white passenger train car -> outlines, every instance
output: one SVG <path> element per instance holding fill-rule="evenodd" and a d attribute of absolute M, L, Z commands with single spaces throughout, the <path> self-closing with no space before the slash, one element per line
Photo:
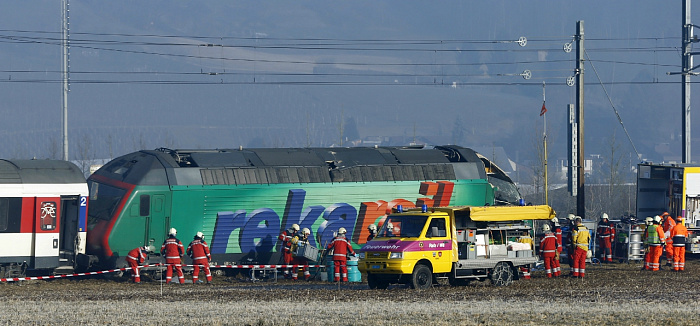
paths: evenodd
<path fill-rule="evenodd" d="M 21 277 L 27 274 L 48 273 L 69 273 L 75 269 L 77 256 L 85 253 L 86 236 L 88 189 L 84 175 L 77 166 L 70 162 L 54 160 L 0 160 L 0 278 L 11 277 Z"/>

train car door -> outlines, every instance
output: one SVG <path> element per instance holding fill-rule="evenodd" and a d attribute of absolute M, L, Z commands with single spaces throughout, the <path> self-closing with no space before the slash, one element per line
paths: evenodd
<path fill-rule="evenodd" d="M 60 202 L 60 198 L 37 197 L 35 204 L 35 240 L 34 261 L 33 268 L 40 269 L 54 268 L 59 266 L 59 246 L 60 236 L 58 230 L 61 225 L 59 217 L 61 212 Z"/>
<path fill-rule="evenodd" d="M 166 196 L 162 194 L 154 194 L 152 195 L 142 195 L 141 200 L 142 210 L 150 209 L 149 210 L 147 225 L 147 237 L 144 242 L 147 245 L 155 247 L 156 252 L 160 251 L 160 246 L 166 240 L 169 224 L 169 217 L 167 213 Z M 149 207 L 144 207 L 145 203 L 149 204 Z M 143 197 L 150 197 L 150 200 L 146 198 Z"/>
<path fill-rule="evenodd" d="M 80 203 L 82 197 L 78 196 L 61 196 L 61 214 L 59 252 L 59 264 L 62 266 L 74 266 L 78 247 L 81 239 L 78 239 Z"/>

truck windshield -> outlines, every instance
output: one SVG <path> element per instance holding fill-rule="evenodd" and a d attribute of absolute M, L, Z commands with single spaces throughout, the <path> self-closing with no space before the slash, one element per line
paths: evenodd
<path fill-rule="evenodd" d="M 386 220 L 379 232 L 378 236 L 383 237 L 419 237 L 425 225 L 428 218 L 427 216 L 413 215 L 391 215 Z"/>

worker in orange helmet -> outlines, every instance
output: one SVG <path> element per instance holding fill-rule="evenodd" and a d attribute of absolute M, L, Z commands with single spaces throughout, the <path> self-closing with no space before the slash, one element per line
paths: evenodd
<path fill-rule="evenodd" d="M 664 212 L 662 216 L 661 215 L 662 221 L 662 226 L 664 231 L 664 235 L 666 240 L 665 245 L 665 254 L 667 261 L 666 266 L 672 266 L 674 248 L 673 250 L 673 241 L 670 233 L 673 228 L 676 224 L 674 217 L 670 216 L 668 212 Z"/>
<path fill-rule="evenodd" d="M 347 259 L 347 254 L 355 255 L 355 252 L 346 238 L 346 229 L 342 227 L 338 231 L 336 236 L 327 247 L 327 250 L 332 250 L 333 254 L 334 270 L 334 281 L 339 283 L 342 275 L 342 282 L 348 282 Z"/>
<path fill-rule="evenodd" d="M 572 243 L 574 247 L 574 252 L 572 270 L 572 276 L 576 278 L 583 278 L 585 275 L 585 264 L 589 250 L 590 234 L 587 228 L 583 225 L 581 217 L 577 216 L 575 218 L 575 228 L 572 234 Z"/>
<path fill-rule="evenodd" d="M 141 281 L 139 271 L 139 266 L 146 261 L 149 249 L 150 248 L 143 246 L 145 247 L 139 247 L 135 248 L 128 252 L 126 260 L 131 270 L 132 279 L 134 283 L 140 283 Z"/>
<path fill-rule="evenodd" d="M 614 243 L 615 231 L 614 224 L 610 222 L 607 213 L 603 213 L 597 229 L 596 235 L 598 239 L 599 246 L 601 250 L 601 262 L 613 263 L 612 246 L 613 241 Z"/>
<path fill-rule="evenodd" d="M 199 278 L 200 266 L 203 268 L 207 284 L 210 284 L 212 280 L 212 275 L 209 266 L 211 259 L 210 250 L 207 243 L 204 240 L 204 236 L 202 232 L 197 232 L 192 242 L 188 246 L 186 250 L 187 255 L 191 257 L 193 262 L 193 275 L 192 280 L 194 284 L 203 283 Z"/>
<path fill-rule="evenodd" d="M 560 262 L 561 258 L 561 254 L 563 250 L 562 241 L 562 230 L 557 217 L 553 217 L 551 220 L 552 224 L 552 231 L 557 239 L 557 252 L 555 256 L 553 271 L 553 276 L 561 276 L 561 264 Z"/>
<path fill-rule="evenodd" d="M 649 264 L 649 268 L 653 271 L 657 271 L 660 269 L 659 260 L 663 252 L 663 247 L 665 243 L 665 238 L 663 230 L 661 226 L 661 217 L 657 215 L 653 219 L 653 221 L 651 225 L 647 227 L 647 236 L 645 241 L 649 248 L 650 260 Z"/>
<path fill-rule="evenodd" d="M 539 250 L 544 262 L 546 277 L 551 278 L 553 274 L 554 263 L 557 249 L 557 240 L 555 235 L 551 232 L 551 228 L 547 223 L 543 227 L 544 234 L 540 241 Z"/>
<path fill-rule="evenodd" d="M 674 255 L 673 256 L 673 271 L 684 271 L 685 263 L 685 252 L 686 240 L 688 236 L 688 231 L 681 216 L 676 217 L 676 224 L 671 231 L 670 235 L 672 239 Z"/>
<path fill-rule="evenodd" d="M 184 246 L 180 240 L 176 238 L 177 231 L 174 227 L 169 230 L 169 237 L 164 242 L 161 247 L 161 253 L 165 258 L 167 266 L 166 279 L 166 284 L 171 283 L 174 268 L 176 272 L 181 285 L 185 283 L 184 276 L 182 269 L 182 258 L 185 252 Z"/>
<path fill-rule="evenodd" d="M 290 228 L 284 231 L 278 236 L 278 240 L 280 240 L 283 254 L 283 261 L 286 266 L 284 273 L 284 277 L 287 279 L 291 278 L 291 264 L 293 259 L 292 248 L 292 239 L 300 229 L 298 224 L 293 224 Z"/>

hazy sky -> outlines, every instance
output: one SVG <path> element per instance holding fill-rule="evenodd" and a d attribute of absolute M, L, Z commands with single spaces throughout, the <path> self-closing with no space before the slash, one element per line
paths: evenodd
<path fill-rule="evenodd" d="M 565 44 L 573 40 L 577 20 L 585 23 L 585 46 L 590 63 L 586 65 L 586 146 L 588 153 L 603 152 L 613 136 L 625 151 L 632 152 L 610 104 L 612 100 L 640 152 L 649 157 L 680 155 L 680 77 L 665 74 L 680 71 L 681 1 L 236 1 L 70 1 L 70 5 L 71 57 L 71 91 L 68 99 L 71 159 L 83 156 L 110 157 L 138 149 L 162 147 L 327 146 L 341 142 L 341 122 L 354 119 L 360 137 L 384 137 L 385 144 L 400 145 L 406 140 L 506 147 L 510 155 L 528 158 L 541 127 L 542 81 L 546 82 L 547 122 L 554 154 L 563 156 L 566 146 L 566 104 L 574 102 L 574 89 L 564 83 L 573 73 L 575 54 L 562 51 Z M 61 1 L 38 1 L 0 2 L 0 126 L 0 157 L 53 157 L 60 152 L 61 94 Z M 518 75 L 526 70 L 532 72 L 529 81 Z M 610 101 L 603 92 L 597 76 L 606 86 Z M 692 10 L 700 22 L 700 3 Z M 526 36 L 526 47 L 513 42 Z M 699 121 L 698 113 L 693 112 L 693 122 Z"/>

